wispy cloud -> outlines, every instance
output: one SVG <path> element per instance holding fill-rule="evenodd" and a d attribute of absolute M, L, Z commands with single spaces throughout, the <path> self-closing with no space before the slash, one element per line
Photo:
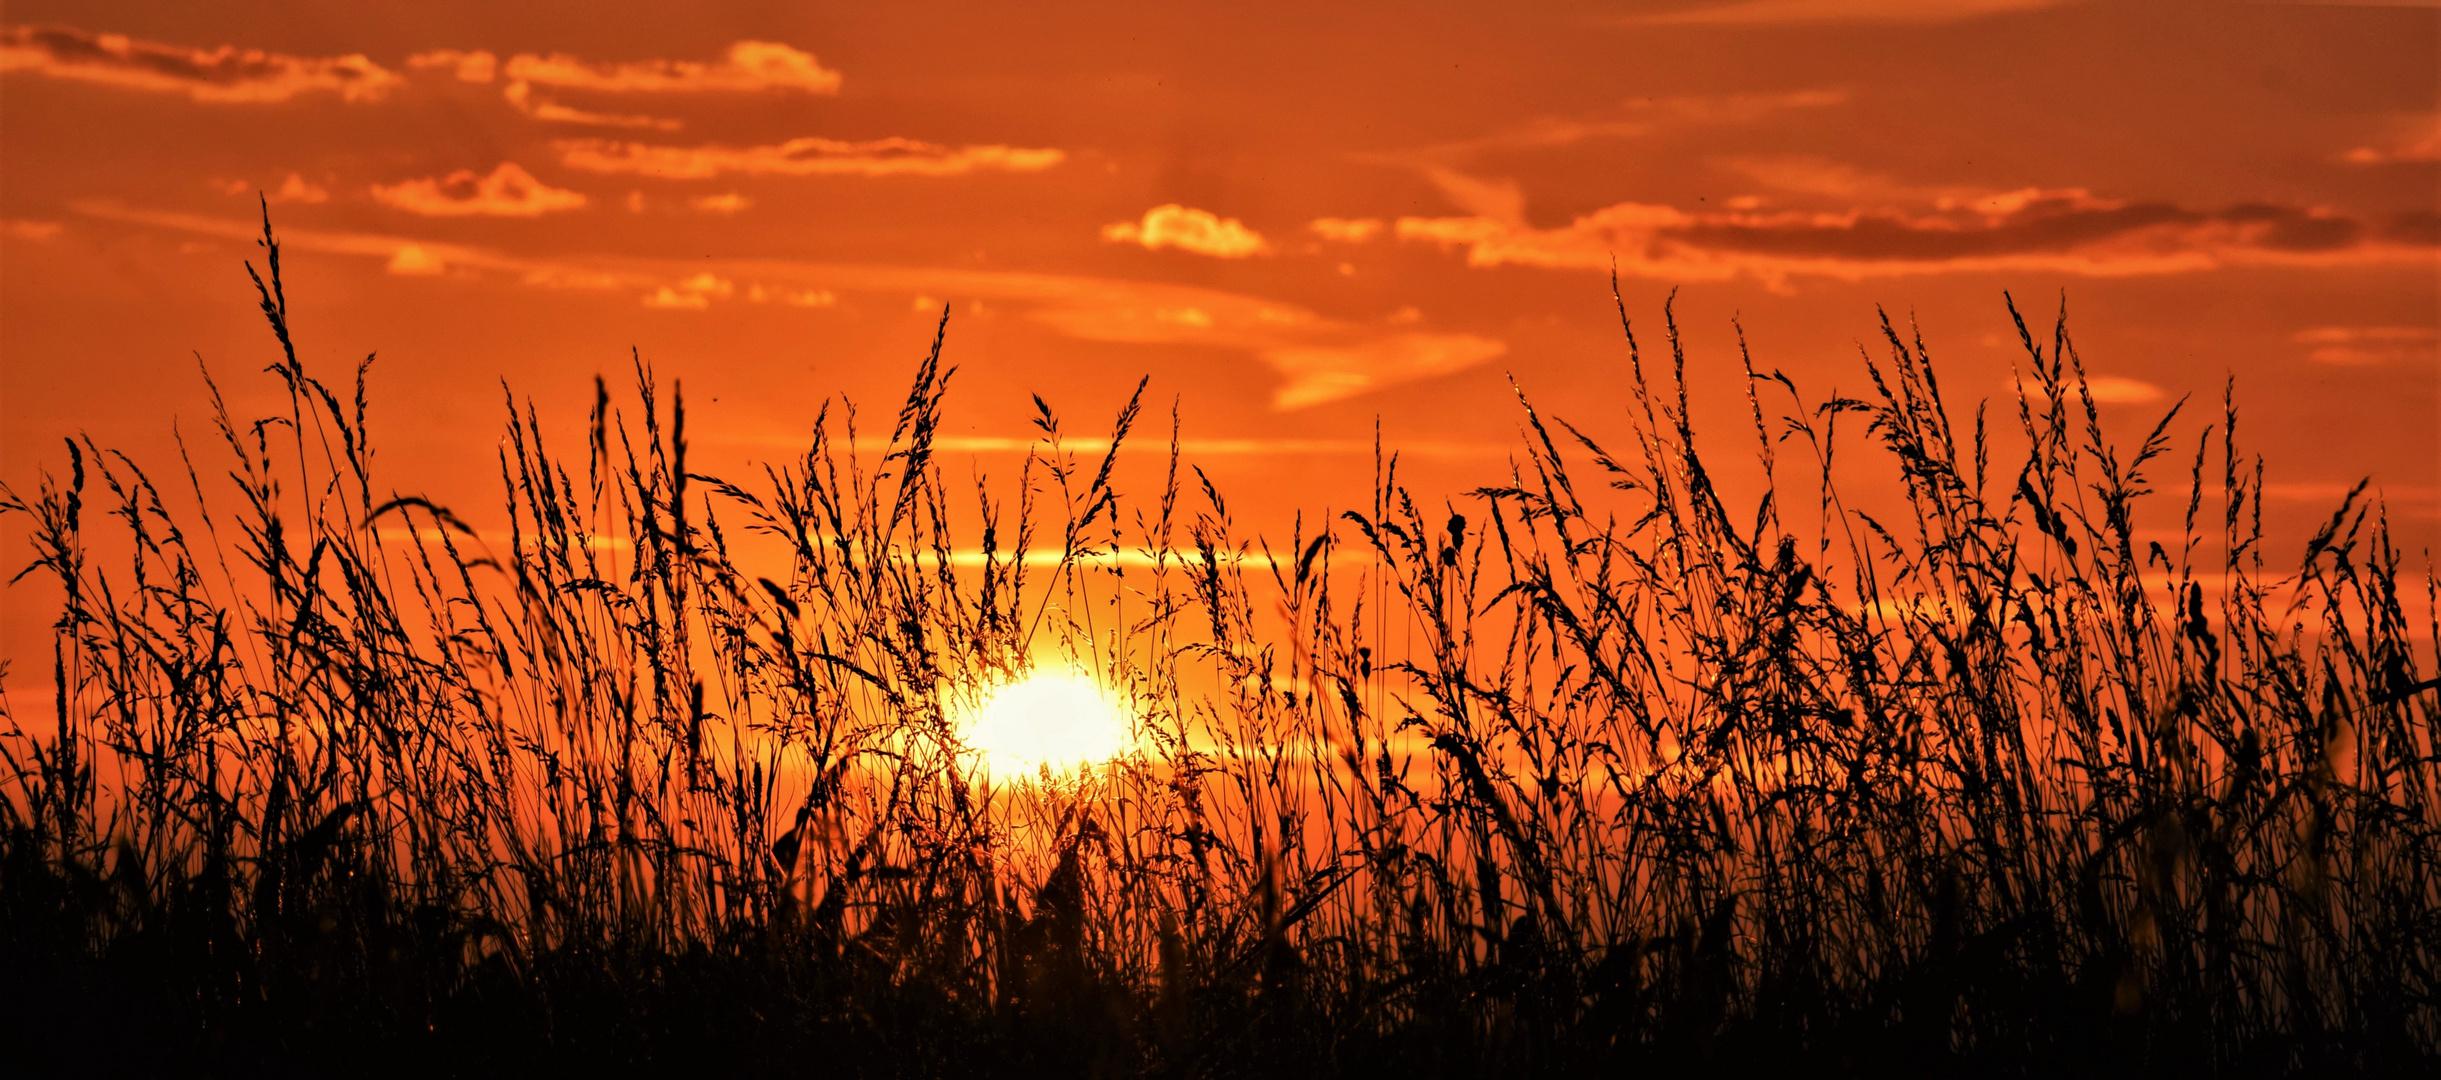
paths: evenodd
<path fill-rule="evenodd" d="M 1928 207 L 1818 212 L 1735 209 L 1691 212 L 1663 205 L 1620 203 L 1580 217 L 1566 226 L 1541 230 L 1501 217 L 1401 218 L 1395 227 L 1400 238 L 1465 250 L 1471 266 L 1516 265 L 1618 271 L 1667 281 L 1721 280 L 1747 275 L 1779 287 L 1796 276 L 1856 280 L 1875 277 L 2003 270 L 2041 270 L 2103 277 L 2188 272 L 2231 266 L 2317 267 L 2430 263 L 2441 240 L 2441 216 L 2412 211 L 2378 223 L 2313 208 L 2250 204 L 2203 212 L 2167 203 L 2103 199 L 2081 189 L 2025 190 L 1943 199 Z"/>
<path fill-rule="evenodd" d="M 1411 458 L 1456 459 L 1501 458 L 1515 451 L 1508 443 L 1393 439 L 1377 446 L 1373 440 L 1289 438 L 1182 438 L 1176 443 L 1181 454 L 1197 457 L 1223 456 L 1370 457 L 1377 451 Z M 1023 453 L 1045 446 L 1041 436 L 971 436 L 941 435 L 930 443 L 935 451 L 949 453 Z M 1082 455 L 1107 453 L 1113 445 L 1107 437 L 1064 436 L 1060 444 L 1064 450 Z M 857 451 L 886 451 L 890 448 L 879 441 L 859 438 L 854 444 Z"/>
<path fill-rule="evenodd" d="M 1108 242 L 1137 244 L 1151 251 L 1166 247 L 1227 260 L 1269 253 L 1269 246 L 1260 235 L 1235 218 L 1223 218 L 1208 211 L 1172 203 L 1146 210 L 1140 221 L 1113 223 L 1102 228 L 1101 237 Z"/>
<path fill-rule="evenodd" d="M 593 112 L 541 97 L 524 78 L 515 78 L 500 90 L 500 99 L 518 112 L 561 125 L 592 125 L 596 127 L 634 127 L 661 132 L 674 132 L 684 125 L 667 117 L 650 117 L 639 112 Z M 465 52 L 460 49 L 435 49 L 408 57 L 408 65 L 416 71 L 448 71 L 465 83 L 490 83 L 500 72 L 500 58 L 480 49 Z M 516 56 L 510 64 L 538 60 L 533 56 Z"/>
<path fill-rule="evenodd" d="M 590 62 L 565 54 L 520 54 L 508 60 L 503 70 L 508 79 L 564 89 L 614 93 L 686 93 L 791 90 L 825 95 L 838 93 L 843 78 L 839 72 L 823 67 L 814 55 L 781 43 L 749 40 L 733 43 L 721 60 L 709 63 L 660 59 L 613 63 Z"/>
<path fill-rule="evenodd" d="M 454 274 L 497 275 L 538 288 L 624 291 L 690 309 L 708 308 L 741 292 L 751 302 L 759 284 L 764 301 L 821 307 L 843 294 L 948 297 L 960 302 L 989 301 L 1079 340 L 1138 345 L 1179 345 L 1235 351 L 1250 357 L 1280 377 L 1272 401 L 1281 410 L 1309 407 L 1463 369 L 1506 353 L 1506 343 L 1479 335 L 1327 318 L 1294 303 L 1201 287 L 1054 274 L 756 259 L 699 260 L 598 257 L 553 260 L 514 256 L 492 249 L 395 236 L 296 229 L 281 232 L 290 249 L 376 258 L 397 264 L 437 264 Z M 132 208 L 92 199 L 71 205 L 83 216 L 241 241 L 259 235 L 259 221 Z"/>
<path fill-rule="evenodd" d="M 727 192 L 718 194 L 695 197 L 689 200 L 689 205 L 698 211 L 726 215 L 733 215 L 751 206 L 754 200 L 736 192 Z"/>
<path fill-rule="evenodd" d="M 1796 90 L 1640 97 L 1571 117 L 1541 117 L 1483 135 L 1399 150 L 1360 154 L 1358 159 L 1416 170 L 1454 205 L 1472 216 L 1515 224 L 1525 220 L 1525 195 L 1514 179 L 1479 175 L 1481 167 L 1470 164 L 1501 150 L 1561 148 L 1594 139 L 1638 138 L 1695 129 L 1754 124 L 1792 111 L 1828 109 L 1851 101 L 1850 91 L 1830 86 Z M 1322 231 L 1334 226 L 1314 225 L 1325 240 L 1342 238 Z"/>
<path fill-rule="evenodd" d="M 1520 225 L 1525 219 L 1525 199 L 1521 188 L 1514 180 L 1481 178 L 1438 166 L 1426 166 L 1423 171 L 1426 178 L 1435 185 L 1452 204 L 1479 218 Z"/>
<path fill-rule="evenodd" d="M 619 114 L 595 112 L 574 108 L 535 96 L 526 81 L 514 81 L 503 87 L 503 98 L 518 112 L 538 120 L 606 127 L 674 131 L 683 126 L 680 120 L 640 114 Z"/>
<path fill-rule="evenodd" d="M 1629 16 L 1623 22 L 1652 25 L 1765 25 L 1843 22 L 1941 24 L 2063 6 L 2077 0 L 1734 0 L 1728 3 L 1711 4 L 1666 12 Z"/>
<path fill-rule="evenodd" d="M 1379 218 L 1352 219 L 1327 217 L 1313 220 L 1308 227 L 1317 236 L 1325 240 L 1340 243 L 1364 243 L 1381 234 L 1385 228 L 1385 223 Z"/>
<path fill-rule="evenodd" d="M 541 264 L 509 257 L 482 248 L 385 235 L 317 230 L 281 230 L 281 241 L 297 250 L 374 258 L 396 262 L 408 248 L 416 248 L 419 254 L 405 257 L 411 262 L 431 262 L 446 266 L 462 266 L 471 270 L 518 271 L 541 268 Z M 107 200 L 81 200 L 70 205 L 76 213 L 93 219 L 134 224 L 230 240 L 246 241 L 260 237 L 260 221 L 126 207 Z"/>
<path fill-rule="evenodd" d="M 2084 391 L 2098 404 L 2136 404 L 2154 401 L 2165 397 L 2162 388 L 2152 383 L 2131 377 L 2102 374 L 2089 374 L 2084 377 Z M 2017 381 L 2011 388 L 2022 396 L 2036 396 L 2045 392 L 2039 383 L 2029 378 Z"/>
<path fill-rule="evenodd" d="M 2359 146 L 2346 153 L 2342 159 L 2349 163 L 2360 165 L 2380 165 L 2405 162 L 2441 162 L 2441 115 L 2426 114 L 2403 118 L 2395 122 L 2393 136 L 2379 145 Z"/>
<path fill-rule="evenodd" d="M 828 308 L 837 306 L 838 296 L 828 289 L 801 289 L 755 283 L 748 290 L 746 300 L 755 303 L 777 303 L 789 306 L 812 308 Z"/>
<path fill-rule="evenodd" d="M 1405 382 L 1458 372 L 1507 353 L 1506 343 L 1473 334 L 1396 334 L 1339 346 L 1283 346 L 1264 351 L 1263 358 L 1289 380 L 1274 396 L 1275 407 L 1292 409 L 1338 400 L 1367 392 L 1379 385 Z"/>
<path fill-rule="evenodd" d="M 95 33 L 68 27 L 17 26 L 0 31 L 0 72 L 26 72 L 141 91 L 182 94 L 199 103 L 274 103 L 309 94 L 334 93 L 349 101 L 376 101 L 405 80 L 359 54 L 322 58 L 297 57 L 228 45 L 203 49 L 137 40 L 121 34 Z"/>
<path fill-rule="evenodd" d="M 737 292 L 734 282 L 709 272 L 700 272 L 673 285 L 661 287 L 643 297 L 643 304 L 648 307 L 666 309 L 701 310 L 708 308 L 714 299 L 727 299 Z"/>
<path fill-rule="evenodd" d="M 774 145 L 739 147 L 715 145 L 678 147 L 599 139 L 564 140 L 555 144 L 567 166 L 592 172 L 642 175 L 674 179 L 705 179 L 725 175 L 955 176 L 980 171 L 1033 172 L 1053 167 L 1065 158 L 1063 151 L 991 145 L 951 147 L 898 137 L 864 141 L 847 141 L 805 136 Z"/>
<path fill-rule="evenodd" d="M 632 94 L 742 93 L 781 90 L 834 95 L 841 85 L 841 74 L 822 66 L 814 55 L 778 42 L 740 41 L 731 45 L 721 60 L 710 62 L 657 59 L 625 62 L 593 62 L 567 54 L 518 54 L 503 62 L 490 51 L 439 50 L 410 56 L 407 66 L 420 70 L 448 70 L 462 81 L 486 83 L 504 75 L 503 99 L 520 113 L 541 121 L 631 129 L 676 130 L 684 125 L 676 119 L 643 114 L 588 110 L 543 97 L 536 86 L 583 93 Z"/>
<path fill-rule="evenodd" d="M 270 203 L 297 203 L 314 204 L 326 202 L 331 198 L 328 190 L 305 179 L 300 172 L 291 171 L 277 187 L 266 191 L 243 179 L 232 179 L 214 182 L 212 186 L 226 194 L 237 196 L 252 196 L 259 193 Z"/>
<path fill-rule="evenodd" d="M 1435 144 L 1393 158 L 1449 161 L 1489 150 L 1563 147 L 1595 139 L 1638 138 L 1672 130 L 1752 124 L 1789 112 L 1830 108 L 1850 101 L 1850 92 L 1836 87 L 1798 90 L 1642 97 L 1576 116 L 1538 118 L 1487 135 Z"/>
<path fill-rule="evenodd" d="M 1073 337 L 1093 341 L 1150 345 L 1181 344 L 1237 349 L 1251 354 L 1282 377 L 1271 398 L 1275 409 L 1292 410 L 1342 400 L 1403 383 L 1457 372 L 1505 354 L 1508 346 L 1497 339 L 1466 333 L 1413 331 L 1389 332 L 1382 327 L 1326 318 L 1295 305 L 1221 291 L 1144 283 L 1081 281 L 1075 291 L 1039 305 L 1031 316 Z"/>
<path fill-rule="evenodd" d="M 404 276 L 432 276 L 445 274 L 449 268 L 446 263 L 420 245 L 412 244 L 401 244 L 395 250 L 384 267 L 388 273 Z"/>
<path fill-rule="evenodd" d="M 1784 154 L 1719 157 L 1710 161 L 1716 167 L 1741 176 L 1776 193 L 1814 196 L 1856 204 L 1932 203 L 1938 207 L 1992 195 L 1988 189 L 1959 186 L 1929 186 L 1903 183 L 1886 174 L 1862 169 L 1848 163 L 1811 155 Z"/>
<path fill-rule="evenodd" d="M 783 43 L 747 40 L 733 43 L 719 61 L 655 59 L 618 62 L 593 61 L 563 53 L 521 53 L 502 60 L 488 51 L 436 50 L 409 57 L 411 69 L 446 71 L 463 81 L 485 83 L 503 78 L 502 98 L 522 115 L 547 122 L 670 132 L 685 126 L 680 119 L 638 112 L 580 107 L 543 95 L 543 89 L 575 94 L 640 95 L 690 95 L 784 91 L 829 95 L 838 93 L 843 77 L 810 53 Z M 736 175 L 954 176 L 981 171 L 1034 172 L 1054 166 L 1066 157 L 1060 150 L 992 145 L 946 146 L 903 137 L 857 141 L 804 137 L 766 146 L 670 146 L 601 138 L 563 140 L 554 145 L 568 166 L 595 172 L 689 179 Z"/>
<path fill-rule="evenodd" d="M 427 216 L 490 216 L 535 217 L 551 212 L 584 207 L 588 199 L 582 193 L 549 187 L 513 162 L 503 162 L 488 175 L 478 175 L 472 170 L 458 170 L 443 178 L 421 178 L 390 185 L 375 185 L 371 190 L 375 198 L 388 206 Z"/>
<path fill-rule="evenodd" d="M 2317 363 L 2345 366 L 2364 366 L 2403 361 L 2432 361 L 2439 346 L 2435 328 L 2427 326 L 2326 326 L 2303 330 L 2292 336 L 2295 342 L 2309 347 L 2308 358 Z"/>
<path fill-rule="evenodd" d="M 463 82 L 488 83 L 494 79 L 498 66 L 497 57 L 489 51 L 444 49 L 410 55 L 406 65 L 413 70 L 448 70 Z"/>
<path fill-rule="evenodd" d="M 45 243 L 55 240 L 63 233 L 64 228 L 61 222 L 11 218 L 0 220 L 0 235 L 9 239 Z"/>
<path fill-rule="evenodd" d="M 651 308 L 677 310 L 702 310 L 710 308 L 710 299 L 706 294 L 665 286 L 645 296 L 642 301 L 644 306 Z"/>

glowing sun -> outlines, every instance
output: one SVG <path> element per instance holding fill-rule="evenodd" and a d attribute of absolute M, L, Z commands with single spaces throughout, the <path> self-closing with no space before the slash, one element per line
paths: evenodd
<path fill-rule="evenodd" d="M 1091 679 L 1077 674 L 1038 672 L 1020 681 L 996 689 L 960 723 L 961 736 L 969 747 L 980 752 L 991 771 L 1005 775 L 1031 775 L 1046 766 L 1059 772 L 1112 759 L 1121 753 L 1129 740 L 1128 723 L 1123 713 Z"/>

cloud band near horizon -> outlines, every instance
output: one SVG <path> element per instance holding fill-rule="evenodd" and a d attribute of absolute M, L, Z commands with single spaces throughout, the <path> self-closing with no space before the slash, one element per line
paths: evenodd
<path fill-rule="evenodd" d="M 214 49 L 192 48 L 134 39 L 122 34 L 95 33 L 64 26 L 18 26 L 0 30 L 0 72 L 24 72 L 145 92 L 183 94 L 195 102 L 256 104 L 284 102 L 305 94 L 330 93 L 350 102 L 377 101 L 406 81 L 359 53 L 333 57 L 299 57 L 224 44 Z"/>
<path fill-rule="evenodd" d="M 768 176 L 954 176 L 980 171 L 1035 172 L 1055 167 L 1067 156 L 1059 149 L 1013 147 L 995 144 L 953 147 L 900 137 L 861 141 L 803 137 L 769 145 L 739 147 L 720 145 L 680 147 L 601 139 L 570 139 L 554 143 L 565 166 L 597 173 L 639 175 L 667 179 L 707 179 L 725 175 Z"/>
<path fill-rule="evenodd" d="M 1668 206 L 1628 202 L 1601 208 L 1554 229 L 1536 228 L 1512 216 L 1402 217 L 1394 225 L 1399 239 L 1464 250 L 1469 265 L 1605 270 L 1672 281 L 1717 281 L 1746 276 L 1780 288 L 1797 276 L 1851 281 L 1894 276 L 2029 269 L 2102 277 L 2189 272 L 2232 266 L 2340 267 L 2413 264 L 2441 259 L 2441 214 L 2411 210 L 2378 221 L 2324 210 L 2253 203 L 2204 212 L 2167 203 L 2102 199 L 2081 189 L 2027 190 L 1910 213 L 1898 210 L 1823 212 L 1740 210 L 1691 212 Z"/>
<path fill-rule="evenodd" d="M 1335 402 L 1399 384 L 1450 374 L 1507 354 L 1506 342 L 1476 334 L 1373 325 L 1325 317 L 1296 304 L 1204 287 L 1061 274 L 826 263 L 779 259 L 702 260 L 601 257 L 561 260 L 522 257 L 474 246 L 387 235 L 297 229 L 281 231 L 282 244 L 297 250 L 382 259 L 390 272 L 406 276 L 504 275 L 533 288 L 631 291 L 652 307 L 698 312 L 738 294 L 762 290 L 766 298 L 820 298 L 800 306 L 829 306 L 840 292 L 878 292 L 982 299 L 1022 306 L 1031 319 L 1077 340 L 1122 344 L 1202 346 L 1240 352 L 1278 374 L 1272 405 L 1283 412 Z M 260 222 L 123 206 L 87 199 L 70 207 L 85 217 L 237 240 L 259 237 Z"/>

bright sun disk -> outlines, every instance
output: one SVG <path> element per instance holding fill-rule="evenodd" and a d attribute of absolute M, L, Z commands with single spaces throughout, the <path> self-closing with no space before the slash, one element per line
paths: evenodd
<path fill-rule="evenodd" d="M 1127 743 L 1128 725 L 1122 713 L 1091 679 L 1075 674 L 1040 672 L 996 690 L 960 726 L 965 744 L 981 753 L 992 772 L 1020 776 L 1034 774 L 1046 765 L 1057 772 L 1108 760 L 1118 755 Z"/>

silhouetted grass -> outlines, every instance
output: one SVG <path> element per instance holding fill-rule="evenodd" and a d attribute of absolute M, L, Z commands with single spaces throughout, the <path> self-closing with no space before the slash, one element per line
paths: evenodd
<path fill-rule="evenodd" d="M 1172 449 L 1160 491 L 1123 498 L 1111 464 L 1139 418 L 1131 398 L 1100 461 L 1069 453 L 1047 404 L 1014 503 L 946 483 L 930 452 L 948 380 L 937 339 L 876 458 L 847 410 L 825 411 L 804 454 L 741 484 L 689 472 L 683 402 L 639 366 L 633 419 L 598 392 L 586 447 L 563 456 L 513 400 L 500 461 L 507 537 L 485 542 L 451 512 L 374 479 L 361 368 L 350 400 L 297 361 L 269 222 L 262 294 L 289 408 L 257 422 L 218 413 L 219 465 L 189 457 L 170 496 L 126 456 L 71 442 L 68 477 L 4 502 L 32 528 L 37 573 L 61 589 L 51 714 L 0 723 L 0 1018 L 12 1067 L 63 1072 L 568 1073 L 580 1068 L 809 1075 L 1563 1075 L 1784 1066 L 1837 1075 L 2418 1073 L 2441 1059 L 2441 852 L 2436 852 L 2436 707 L 2432 573 L 2402 573 L 2380 512 L 2351 494 L 2289 572 L 2265 572 L 2258 466 L 2239 451 L 2234 403 L 2190 451 L 2156 427 L 2127 455 L 2107 439 L 2066 332 L 2031 336 L 2009 455 L 1953 422 L 1921 343 L 1891 332 L 1868 399 L 1806 400 L 1784 375 L 1748 373 L 1766 502 L 1733 511 L 1696 448 L 1674 324 L 1668 381 L 1650 386 L 1631 332 L 1631 435 L 1607 449 L 1529 408 L 1511 481 L 1432 506 L 1380 463 L 1374 504 L 1268 546 L 1236 536 L 1223 496 Z M 1042 657 L 1080 656 L 1142 716 L 1143 751 L 1080 778 L 988 781 L 960 751 L 950 710 Z M 1850 468 L 1896 469 L 1904 517 L 1843 502 L 1833 452 Z M 2176 541 L 2136 525 L 2166 473 Z"/>

